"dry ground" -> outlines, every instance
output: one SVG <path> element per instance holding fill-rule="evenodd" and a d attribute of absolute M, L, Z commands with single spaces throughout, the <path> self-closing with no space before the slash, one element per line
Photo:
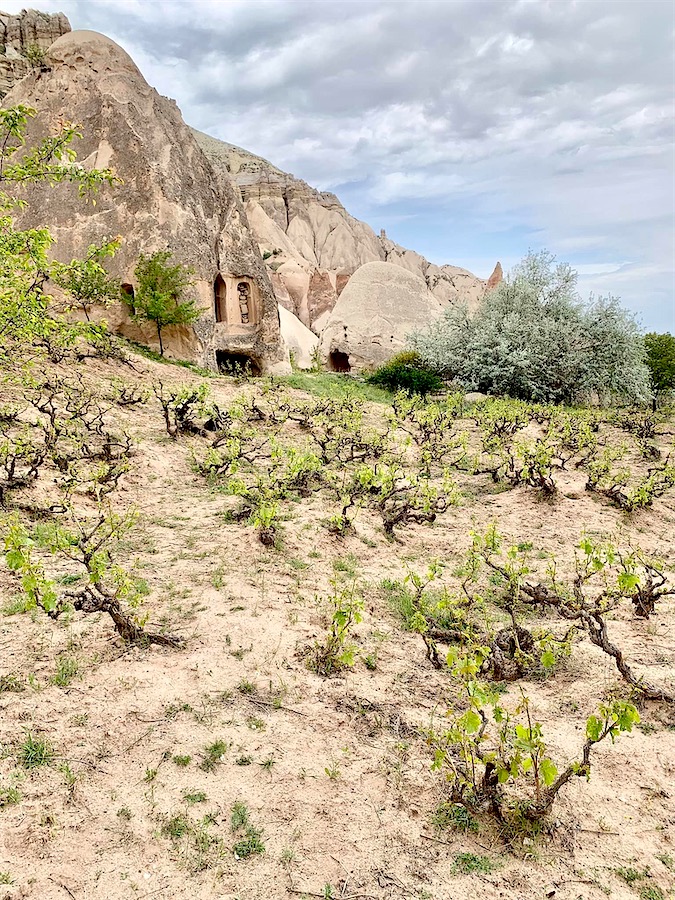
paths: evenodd
<path fill-rule="evenodd" d="M 432 524 L 407 527 L 392 544 L 369 512 L 358 514 L 356 533 L 339 540 L 325 529 L 326 506 L 317 498 L 289 508 L 280 549 L 264 549 L 251 526 L 223 521 L 224 496 L 211 491 L 189 465 L 189 442 L 168 439 L 155 400 L 118 416 L 135 435 L 138 451 L 114 501 L 121 508 L 136 507 L 141 515 L 120 561 L 148 582 L 150 623 L 167 623 L 188 638 L 185 650 L 123 647 L 106 617 L 77 614 L 56 623 L 35 612 L 0 617 L 0 675 L 15 674 L 26 689 L 0 694 L 0 785 L 17 787 L 21 799 L 0 809 L 0 871 L 9 876 L 0 898 L 105 900 L 320 897 L 517 900 L 553 896 L 560 900 L 669 896 L 675 876 L 675 718 L 671 707 L 653 702 L 643 704 L 641 728 L 597 750 L 590 782 L 577 778 L 564 789 L 554 809 L 551 832 L 511 853 L 488 824 L 476 835 L 436 829 L 431 819 L 446 790 L 442 776 L 432 772 L 423 730 L 442 717 L 452 691 L 449 674 L 431 668 L 419 636 L 405 632 L 377 585 L 385 578 L 401 581 L 408 565 L 421 571 L 433 557 L 455 565 L 469 546 L 469 530 L 497 521 L 504 535 L 569 559 L 581 530 L 620 535 L 675 565 L 675 497 L 672 493 L 631 518 L 569 484 L 553 504 L 525 488 L 471 497 Z M 551 678 L 525 683 L 536 716 L 561 764 L 582 744 L 585 719 L 619 682 L 611 661 L 579 636 L 572 655 Z M 355 632 L 359 650 L 354 668 L 328 680 L 310 672 L 298 652 L 325 632 L 325 599 L 335 572 L 346 578 L 355 573 L 364 590 L 365 616 Z M 670 598 L 648 622 L 626 616 L 612 625 L 639 672 L 666 685 L 675 685 L 675 604 Z M 236 859 L 229 815 L 236 801 L 245 803 L 265 845 L 265 854 Z M 25 771 L 16 758 L 28 732 L 49 741 L 56 753 L 52 764 Z M 196 381 L 190 373 L 142 360 L 126 379 Z M 456 874 L 456 857 L 462 852 L 489 858 L 496 866 L 490 873 Z M 59 653 L 78 662 L 78 675 L 63 687 L 53 683 Z M 227 379 L 212 379 L 212 394 L 225 407 L 242 389 Z M 0 568 L 0 590 L 5 605 L 19 592 L 12 574 Z M 221 740 L 224 746 L 210 772 L 201 766 L 206 748 Z M 109 380 L 114 370 L 97 362 L 85 370 L 94 383 Z M 378 660 L 373 671 L 362 662 L 371 653 Z M 506 702 L 517 702 L 519 688 L 511 686 Z M 630 869 L 650 875 L 630 883 Z"/>

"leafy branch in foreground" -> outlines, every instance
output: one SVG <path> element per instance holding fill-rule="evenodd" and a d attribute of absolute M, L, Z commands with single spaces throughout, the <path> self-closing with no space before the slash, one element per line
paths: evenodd
<path fill-rule="evenodd" d="M 500 556 L 500 538 L 493 527 L 489 532 L 481 551 L 486 564 L 504 579 L 512 598 L 527 605 L 555 610 L 563 619 L 583 625 L 592 643 L 613 659 L 620 674 L 635 691 L 647 698 L 675 702 L 675 697 L 671 692 L 636 675 L 625 659 L 624 652 L 609 639 L 607 614 L 617 609 L 624 600 L 631 600 L 638 617 L 648 617 L 659 599 L 673 593 L 667 586 L 665 577 L 656 564 L 645 559 L 639 550 L 621 552 L 610 541 L 596 542 L 587 536 L 582 538 L 575 553 L 575 576 L 570 586 L 559 580 L 554 562 L 549 568 L 547 581 L 534 583 L 526 579 L 531 570 L 523 564 L 521 552 L 515 547 L 504 558 Z"/>
<path fill-rule="evenodd" d="M 137 613 L 143 597 L 133 577 L 112 559 L 112 547 L 134 526 L 135 518 L 133 514 L 121 518 L 100 504 L 98 517 L 92 520 L 77 517 L 71 510 L 71 520 L 68 526 L 53 522 L 37 527 L 32 534 L 15 518 L 10 519 L 4 529 L 4 547 L 7 566 L 19 576 L 29 606 L 40 608 L 55 620 L 72 604 L 75 610 L 87 613 L 105 612 L 112 618 L 116 631 L 125 641 L 144 644 L 152 643 L 175 647 L 182 645 L 182 639 L 144 630 L 146 618 Z M 63 562 L 76 564 L 78 570 L 74 574 L 83 583 L 78 588 L 58 593 L 55 582 L 46 575 L 42 562 L 35 558 L 35 549 Z"/>
<path fill-rule="evenodd" d="M 525 694 L 512 714 L 502 707 L 497 693 L 476 679 L 483 661 L 481 654 L 464 655 L 452 653 L 448 661 L 454 673 L 464 683 L 465 712 L 448 712 L 449 724 L 439 730 L 431 729 L 428 739 L 434 751 L 433 769 L 445 771 L 450 782 L 450 800 L 472 811 L 483 809 L 491 814 L 500 824 L 519 830 L 528 825 L 537 825 L 550 811 L 560 790 L 574 777 L 590 777 L 592 748 L 609 737 L 613 743 L 619 734 L 630 731 L 641 719 L 632 703 L 618 700 L 600 706 L 597 713 L 587 717 L 585 741 L 575 759 L 560 770 L 550 755 L 541 725 L 532 719 L 529 700 Z"/>

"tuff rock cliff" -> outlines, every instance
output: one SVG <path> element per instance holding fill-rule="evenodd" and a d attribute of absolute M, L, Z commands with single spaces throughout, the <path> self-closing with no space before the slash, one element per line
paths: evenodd
<path fill-rule="evenodd" d="M 41 67 L 44 53 L 57 38 L 71 30 L 70 23 L 63 13 L 50 14 L 28 9 L 16 15 L 0 12 L 0 99 L 5 96 L 15 83 L 26 75 L 32 69 Z"/>
<path fill-rule="evenodd" d="M 167 346 L 171 352 L 210 367 L 247 358 L 255 370 L 271 371 L 286 367 L 276 299 L 258 249 L 251 236 L 238 191 L 229 179 L 215 172 L 185 124 L 176 104 L 151 89 L 127 53 L 111 40 L 95 32 L 77 31 L 62 35 L 47 51 L 43 66 L 24 77 L 5 99 L 5 106 L 22 102 L 39 109 L 39 116 L 31 121 L 27 136 L 29 146 L 56 129 L 63 114 L 80 124 L 83 138 L 76 146 L 79 160 L 84 166 L 111 167 L 123 183 L 100 192 L 95 205 L 84 203 L 67 184 L 46 190 L 41 184 L 25 188 L 28 210 L 21 215 L 27 225 L 48 225 L 56 238 L 55 257 L 65 261 L 82 254 L 87 245 L 120 234 L 124 243 L 109 267 L 133 292 L 134 269 L 140 254 L 169 248 L 175 260 L 193 267 L 195 275 L 191 290 L 204 315 L 193 327 L 167 329 Z M 128 319 L 125 305 L 105 312 L 114 329 L 152 344 L 155 338 L 150 327 L 142 331 Z"/>
<path fill-rule="evenodd" d="M 92 32 L 71 32 L 67 17 L 24 10 L 18 17 L 0 13 L 0 90 L 15 84 L 3 105 L 24 102 L 40 110 L 27 135 L 29 144 L 55 128 L 62 117 L 81 124 L 84 137 L 77 149 L 82 164 L 113 168 L 124 183 L 102 193 L 96 206 L 83 204 L 66 185 L 47 192 L 36 186 L 25 188 L 29 207 L 23 218 L 25 225 L 48 225 L 56 237 L 55 256 L 64 260 L 79 256 L 86 245 L 121 234 L 125 241 L 110 267 L 132 293 L 134 288 L 133 270 L 140 254 L 166 248 L 195 270 L 194 295 L 204 314 L 195 327 L 170 329 L 166 336 L 169 352 L 211 367 L 248 359 L 257 371 L 280 371 L 289 365 L 280 327 L 298 361 L 308 359 L 318 341 L 301 324 L 318 336 L 330 325 L 321 347 L 327 360 L 339 344 L 357 369 L 380 362 L 383 352 L 401 347 L 407 331 L 424 326 L 447 305 L 462 302 L 474 308 L 502 277 L 499 263 L 487 283 L 460 267 L 435 265 L 351 216 L 333 193 L 321 192 L 248 151 L 187 128 L 175 103 L 151 89 L 129 56 L 110 39 Z M 155 335 L 130 321 L 125 305 L 105 312 L 113 329 L 151 344 Z M 356 280 L 350 303 L 337 302 L 355 272 L 367 264 L 392 265 L 386 277 L 381 270 L 372 285 L 366 277 Z M 380 315 L 364 290 L 379 298 L 385 284 L 398 296 L 408 296 L 409 309 L 397 313 L 382 294 L 388 313 Z M 380 339 L 368 351 L 366 309 L 382 324 Z M 337 339 L 349 331 L 352 342 Z M 284 308 L 280 326 L 279 306 Z"/>
<path fill-rule="evenodd" d="M 390 262 L 422 278 L 431 294 L 443 305 L 464 302 L 474 308 L 485 295 L 487 283 L 464 269 L 450 265 L 438 266 L 427 261 L 424 257 L 393 242 L 382 231 L 379 236 L 367 224 L 352 217 L 334 194 L 319 191 L 261 158 L 235 146 L 194 131 L 196 139 L 213 164 L 235 181 L 241 192 L 250 226 L 265 258 L 278 301 L 319 334 L 351 276 L 360 266 L 372 262 Z"/>

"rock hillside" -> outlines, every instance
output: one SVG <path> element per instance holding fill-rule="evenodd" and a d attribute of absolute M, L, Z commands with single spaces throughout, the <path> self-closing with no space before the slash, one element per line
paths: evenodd
<path fill-rule="evenodd" d="M 390 262 L 422 278 L 433 295 L 442 304 L 465 302 L 474 307 L 482 300 L 486 290 L 486 282 L 464 269 L 448 265 L 440 266 L 431 263 L 422 256 L 393 242 L 382 231 L 379 236 L 366 224 L 352 217 L 334 194 L 319 191 L 261 158 L 240 148 L 195 131 L 196 139 L 213 164 L 234 180 L 239 187 L 253 233 L 265 257 L 278 301 L 318 334 L 352 274 L 361 266 L 371 262 Z"/>
<path fill-rule="evenodd" d="M 71 30 L 70 22 L 63 13 L 50 14 L 28 9 L 16 15 L 0 12 L 0 47 L 4 48 L 0 56 L 0 99 L 6 95 L 16 82 L 22 78 L 34 67 L 39 68 L 43 54 L 54 41 Z"/>
<path fill-rule="evenodd" d="M 254 369 L 271 370 L 283 363 L 283 346 L 280 338 L 278 306 L 257 246 L 251 237 L 239 194 L 231 181 L 215 172 L 185 124 L 175 102 L 161 96 L 147 83 L 128 54 L 109 38 L 91 31 L 74 31 L 60 37 L 47 52 L 43 68 L 20 81 L 6 99 L 5 104 L 26 103 L 40 111 L 28 128 L 28 146 L 57 129 L 62 116 L 81 124 L 83 138 L 77 144 L 78 157 L 85 166 L 111 167 L 123 183 L 100 192 L 96 205 L 84 203 L 67 184 L 46 191 L 41 184 L 26 187 L 27 210 L 23 215 L 24 225 L 48 225 L 56 238 L 55 253 L 63 261 L 81 255 L 83 246 L 121 234 L 124 242 L 111 264 L 112 272 L 133 291 L 134 270 L 140 254 L 169 249 L 176 260 L 194 269 L 193 296 L 204 313 L 195 327 L 167 329 L 168 346 L 175 354 L 213 368 L 233 355 L 250 359 Z M 114 328 L 152 344 L 151 329 L 140 336 L 121 305 L 106 314 Z"/>
<path fill-rule="evenodd" d="M 406 336 L 411 332 L 427 325 L 441 316 L 444 305 L 436 298 L 420 275 L 397 265 L 384 262 L 370 262 L 360 267 L 350 279 L 329 315 L 322 333 L 319 351 L 331 369 L 344 372 L 374 367 L 384 363 L 404 348 Z"/>

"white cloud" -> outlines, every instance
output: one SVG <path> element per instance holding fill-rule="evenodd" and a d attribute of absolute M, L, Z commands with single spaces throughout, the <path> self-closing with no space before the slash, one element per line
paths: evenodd
<path fill-rule="evenodd" d="M 190 4 L 141 0 L 43 0 L 41 9 L 65 11 L 74 26 L 101 30 L 123 44 L 158 91 L 176 98 L 187 122 L 262 155 L 320 188 L 346 190 L 361 212 L 396 235 L 396 225 L 412 218 L 419 224 L 417 250 L 432 242 L 431 229 L 448 227 L 446 245 L 451 248 L 461 213 L 464 243 L 475 242 L 473 251 L 449 262 L 465 265 L 493 254 L 506 260 L 524 255 L 534 239 L 584 269 L 582 284 L 599 292 L 613 290 L 664 327 L 670 323 L 674 282 L 673 213 L 673 36 L 675 13 L 672 4 L 651 0 L 536 0 L 425 0 L 318 3 L 307 0 L 194 0 Z M 16 12 L 24 3 L 7 0 L 2 5 Z M 435 223 L 424 230 L 425 215 Z"/>

